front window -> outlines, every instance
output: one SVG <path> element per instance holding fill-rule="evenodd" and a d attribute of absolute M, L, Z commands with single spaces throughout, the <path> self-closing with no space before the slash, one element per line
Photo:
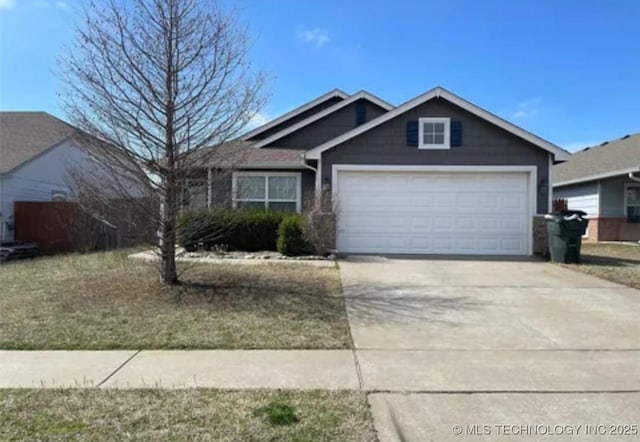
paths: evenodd
<path fill-rule="evenodd" d="M 300 173 L 273 173 L 269 174 L 257 173 L 236 173 L 234 176 L 234 208 L 264 209 L 291 212 L 300 211 Z"/>
<path fill-rule="evenodd" d="M 424 149 L 450 149 L 450 118 L 419 118 L 419 148 Z"/>
<path fill-rule="evenodd" d="M 627 219 L 629 223 L 640 223 L 640 185 L 627 185 L 626 189 L 625 198 L 626 209 Z"/>

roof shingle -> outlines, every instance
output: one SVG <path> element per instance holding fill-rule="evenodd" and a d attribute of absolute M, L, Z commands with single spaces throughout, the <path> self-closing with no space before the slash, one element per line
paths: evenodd
<path fill-rule="evenodd" d="M 554 184 L 559 183 L 589 181 L 590 178 L 640 167 L 640 132 L 605 144 L 587 148 L 572 155 L 569 160 L 553 167 L 552 174 Z"/>
<path fill-rule="evenodd" d="M 225 143 L 219 146 L 200 150 L 194 158 L 194 164 L 218 168 L 304 168 L 303 154 L 307 151 L 303 149 L 263 148 L 253 147 L 251 142 L 234 141 Z"/>
<path fill-rule="evenodd" d="M 7 173 L 69 137 L 77 130 L 61 120 L 45 112 L 0 112 L 0 173 Z"/>

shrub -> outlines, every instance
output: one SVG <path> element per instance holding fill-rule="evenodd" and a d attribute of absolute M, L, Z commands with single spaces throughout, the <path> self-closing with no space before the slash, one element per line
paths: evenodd
<path fill-rule="evenodd" d="M 280 224 L 287 215 L 287 213 L 260 210 L 262 211 L 236 211 L 240 218 L 230 231 L 228 237 L 228 243 L 231 249 L 251 252 L 264 250 L 275 251 L 277 246 L 278 230 Z"/>
<path fill-rule="evenodd" d="M 311 247 L 316 255 L 323 256 L 330 254 L 335 247 L 335 214 L 331 212 L 309 212 L 305 214 L 305 221 L 303 227 L 303 232 L 304 238 Z"/>
<path fill-rule="evenodd" d="M 213 210 L 202 210 L 183 213 L 179 221 L 178 236 L 179 243 L 188 251 L 193 251 L 200 248 L 207 250 L 211 250 L 217 247 L 224 246 L 231 250 L 240 250 L 249 252 L 267 250 L 276 251 L 279 225 L 287 214 L 279 212 L 234 210 L 226 209 L 215 209 Z"/>
<path fill-rule="evenodd" d="M 282 221 L 278 229 L 277 250 L 282 254 L 288 256 L 298 256 L 311 253 L 311 247 L 304 238 L 303 230 L 304 222 L 304 218 L 298 214 L 286 216 Z"/>
<path fill-rule="evenodd" d="M 219 211 L 199 210 L 184 213 L 180 218 L 178 224 L 178 242 L 188 251 L 193 251 L 197 249 L 211 250 L 216 244 L 224 244 L 230 229 L 234 223 L 234 218 L 229 211 Z"/>

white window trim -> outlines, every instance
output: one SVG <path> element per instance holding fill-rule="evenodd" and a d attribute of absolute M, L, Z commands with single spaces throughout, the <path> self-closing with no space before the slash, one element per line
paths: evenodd
<path fill-rule="evenodd" d="M 444 150 L 450 150 L 450 125 L 451 121 L 450 118 L 440 117 L 424 117 L 419 119 L 419 137 L 418 148 L 421 149 Z M 424 123 L 444 123 L 444 144 L 424 144 Z"/>
<path fill-rule="evenodd" d="M 246 172 L 233 172 L 232 177 L 232 207 L 237 209 L 238 201 L 245 202 L 265 202 L 265 208 L 267 208 L 267 202 L 294 202 L 293 200 L 277 199 L 269 199 L 268 194 L 269 190 L 268 185 L 269 182 L 268 177 L 280 177 L 287 176 L 296 178 L 296 210 L 299 214 L 301 211 L 301 198 L 302 194 L 301 183 L 301 172 Z M 244 177 L 247 176 L 256 176 L 265 177 L 265 199 L 237 199 L 237 193 L 238 188 L 237 183 L 238 177 Z"/>
<path fill-rule="evenodd" d="M 628 220 L 629 213 L 628 215 L 628 210 L 629 204 L 627 198 L 628 190 L 631 188 L 640 188 L 640 184 L 630 183 L 625 183 L 624 187 L 623 202 L 624 212 L 625 216 Z M 633 205 L 633 207 L 640 207 L 640 203 L 636 205 Z"/>

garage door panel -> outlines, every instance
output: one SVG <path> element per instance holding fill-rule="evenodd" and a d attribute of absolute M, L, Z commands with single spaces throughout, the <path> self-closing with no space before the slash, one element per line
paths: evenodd
<path fill-rule="evenodd" d="M 339 172 L 338 177 L 338 250 L 349 253 L 453 253 L 476 254 L 527 254 L 530 238 L 529 227 L 530 217 L 529 212 L 528 175 L 524 173 L 351 172 Z"/>
<path fill-rule="evenodd" d="M 353 234 L 343 239 L 344 246 L 349 248 L 349 253 L 379 253 L 402 254 L 464 254 L 487 255 L 493 254 L 508 255 L 523 255 L 522 251 L 526 244 L 522 238 L 488 238 L 465 236 L 454 237 L 427 235 L 409 237 L 399 233 L 382 236 L 378 235 L 372 238 L 362 234 Z M 381 248 L 385 252 L 380 252 Z"/>

